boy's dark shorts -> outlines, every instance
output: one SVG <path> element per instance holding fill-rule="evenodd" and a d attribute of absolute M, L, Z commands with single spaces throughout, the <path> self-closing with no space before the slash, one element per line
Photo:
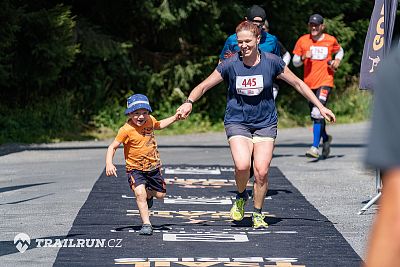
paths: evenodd
<path fill-rule="evenodd" d="M 144 184 L 146 189 L 152 190 L 158 192 L 166 193 L 166 184 L 163 177 L 162 176 L 161 172 L 161 168 L 157 168 L 157 169 L 150 171 L 146 171 L 132 170 L 127 172 L 128 181 L 130 185 L 130 187 L 134 186 L 136 187 L 142 184 Z"/>

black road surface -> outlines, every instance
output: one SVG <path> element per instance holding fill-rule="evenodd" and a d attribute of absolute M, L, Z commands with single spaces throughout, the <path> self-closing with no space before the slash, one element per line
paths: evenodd
<path fill-rule="evenodd" d="M 319 267 L 334 266 L 360 266 L 361 259 L 328 219 L 318 212 L 285 177 L 277 167 L 272 167 L 270 171 L 269 190 L 264 205 L 263 212 L 266 216 L 266 221 L 270 226 L 266 229 L 253 229 L 251 221 L 252 203 L 251 199 L 247 202 L 245 218 L 240 222 L 233 222 L 228 215 L 236 192 L 232 166 L 211 166 L 170 165 L 162 167 L 167 184 L 167 197 L 163 200 L 155 200 L 150 217 L 155 233 L 151 236 L 142 236 L 137 233 L 141 226 L 141 222 L 134 195 L 130 190 L 124 171 L 124 166 L 118 166 L 118 178 L 105 176 L 104 172 L 95 184 L 86 201 L 80 210 L 67 237 L 63 239 L 63 247 L 59 250 L 54 266 L 135 266 L 139 267 L 168 266 L 295 266 Z M 247 188 L 252 191 L 252 179 Z"/>

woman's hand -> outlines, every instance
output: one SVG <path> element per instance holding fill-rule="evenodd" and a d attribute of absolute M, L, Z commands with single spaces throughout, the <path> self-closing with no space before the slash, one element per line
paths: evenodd
<path fill-rule="evenodd" d="M 321 114 L 327 121 L 332 122 L 336 122 L 336 119 L 334 113 L 329 109 L 323 106 L 324 107 L 319 108 Z"/>
<path fill-rule="evenodd" d="M 181 120 L 183 120 L 187 118 L 191 112 L 192 110 L 192 103 L 183 103 L 177 110 L 178 119 Z"/>

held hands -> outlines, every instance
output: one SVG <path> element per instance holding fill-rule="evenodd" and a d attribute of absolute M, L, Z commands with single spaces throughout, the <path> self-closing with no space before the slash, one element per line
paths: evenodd
<path fill-rule="evenodd" d="M 177 109 L 175 114 L 171 116 L 173 122 L 179 121 L 180 119 L 180 115 Z"/>
<path fill-rule="evenodd" d="M 187 118 L 191 112 L 192 110 L 192 104 L 190 103 L 183 103 L 177 110 L 177 115 L 179 120 L 183 120 Z"/>
<path fill-rule="evenodd" d="M 319 108 L 321 115 L 329 122 L 336 122 L 336 119 L 334 113 L 329 109 L 323 106 L 320 108 Z"/>
<path fill-rule="evenodd" d="M 116 170 L 117 170 L 115 166 L 112 164 L 107 164 L 106 167 L 106 175 L 108 176 L 110 176 L 115 175 L 113 176 L 118 177 L 117 174 Z"/>

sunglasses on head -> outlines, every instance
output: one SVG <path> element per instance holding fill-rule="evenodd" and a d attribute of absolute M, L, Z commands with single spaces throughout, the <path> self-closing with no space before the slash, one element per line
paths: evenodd
<path fill-rule="evenodd" d="M 257 23 L 263 23 L 266 21 L 262 20 L 249 20 L 250 22 Z"/>
<path fill-rule="evenodd" d="M 262 20 L 249 20 L 247 21 L 251 22 L 259 28 L 262 28 L 264 24 L 264 21 Z"/>

